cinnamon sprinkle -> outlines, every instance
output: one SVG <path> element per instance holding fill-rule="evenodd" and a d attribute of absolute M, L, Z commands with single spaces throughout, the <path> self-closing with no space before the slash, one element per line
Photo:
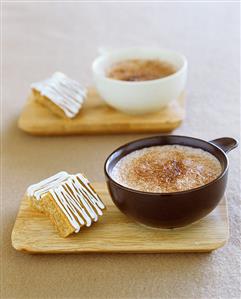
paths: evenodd
<path fill-rule="evenodd" d="M 128 60 L 121 61 L 113 65 L 110 69 L 107 74 L 108 77 L 111 78 L 124 81 L 145 81 L 158 79 L 169 76 L 175 73 L 176 71 L 175 67 L 167 61 L 154 60 L 142 59 L 130 59 Z"/>
<path fill-rule="evenodd" d="M 142 149 L 133 152 L 121 159 L 115 166 L 111 174 L 114 180 L 123 185 L 133 189 L 149 192 L 169 192 L 182 191 L 198 187 L 206 184 L 215 179 L 220 174 L 222 170 L 220 162 L 215 157 L 209 153 L 200 149 L 177 145 L 167 145 L 165 146 L 156 146 Z"/>

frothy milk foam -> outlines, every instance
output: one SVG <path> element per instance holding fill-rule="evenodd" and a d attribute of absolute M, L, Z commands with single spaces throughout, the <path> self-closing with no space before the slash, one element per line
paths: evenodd
<path fill-rule="evenodd" d="M 187 190 L 199 187 L 212 181 L 220 175 L 222 171 L 221 165 L 217 158 L 208 152 L 201 149 L 178 145 L 166 145 L 162 146 L 158 146 L 148 147 L 132 152 L 121 159 L 117 163 L 114 167 L 111 173 L 111 177 L 117 182 L 122 185 L 136 190 L 148 192 L 175 192 Z"/>

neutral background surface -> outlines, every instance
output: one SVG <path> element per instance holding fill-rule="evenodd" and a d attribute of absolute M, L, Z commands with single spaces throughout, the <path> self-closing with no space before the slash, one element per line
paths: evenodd
<path fill-rule="evenodd" d="M 239 5 L 234 3 L 225 4 L 185 3 L 127 3 L 123 4 L 117 3 L 30 3 L 3 3 L 3 10 L 3 147 L 3 240 L 2 244 L 3 254 L 3 288 L 2 298 L 175 298 L 240 298 L 240 229 L 239 150 L 230 153 L 230 175 L 227 193 L 228 200 L 231 236 L 228 245 L 211 254 L 108 254 L 33 256 L 16 252 L 11 246 L 10 236 L 21 198 L 27 186 L 60 170 L 72 172 L 83 171 L 91 180 L 104 181 L 103 164 L 106 156 L 118 146 L 141 135 L 95 136 L 90 137 L 40 138 L 28 136 L 17 129 L 17 119 L 28 94 L 30 82 L 45 78 L 55 71 L 60 70 L 84 84 L 92 84 L 90 65 L 97 54 L 97 48 L 101 46 L 110 47 L 148 45 L 172 48 L 182 52 L 187 56 L 189 63 L 188 102 L 187 117 L 183 125 L 175 133 L 195 136 L 207 140 L 224 136 L 231 136 L 239 138 Z"/>

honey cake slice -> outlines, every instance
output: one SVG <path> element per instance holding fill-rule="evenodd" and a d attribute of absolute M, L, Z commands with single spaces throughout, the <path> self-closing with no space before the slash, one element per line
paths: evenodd
<path fill-rule="evenodd" d="M 66 237 L 73 233 L 78 233 L 83 226 L 90 227 L 93 223 L 98 221 L 99 217 L 103 215 L 102 209 L 104 210 L 105 206 L 98 195 L 90 184 L 87 178 L 80 173 L 73 175 L 69 174 L 66 172 L 60 172 L 55 175 L 36 184 L 30 186 L 27 191 L 27 195 L 29 198 L 32 206 L 47 215 L 56 228 L 61 237 Z"/>
<path fill-rule="evenodd" d="M 77 116 L 81 108 L 86 97 L 87 92 L 85 88 L 82 87 L 80 83 L 68 77 L 64 74 L 60 72 L 55 72 L 51 77 L 43 81 L 34 83 L 31 86 L 35 100 L 44 106 L 48 108 L 51 112 L 60 117 L 67 119 L 71 119 Z"/>

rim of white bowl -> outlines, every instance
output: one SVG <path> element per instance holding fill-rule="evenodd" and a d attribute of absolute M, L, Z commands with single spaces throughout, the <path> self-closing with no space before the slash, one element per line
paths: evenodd
<path fill-rule="evenodd" d="M 172 79 L 178 76 L 187 69 L 188 65 L 187 58 L 182 54 L 176 51 L 162 48 L 138 48 L 132 47 L 134 48 L 125 48 L 118 50 L 113 50 L 112 52 L 108 52 L 100 55 L 96 58 L 95 59 L 92 64 L 92 70 L 94 74 L 95 75 L 105 80 L 116 84 L 125 85 L 130 85 L 130 83 L 133 87 L 135 85 L 154 84 Z M 123 52 L 130 50 L 136 50 L 134 49 L 139 49 L 148 51 L 149 50 L 154 50 L 172 53 L 181 58 L 183 64 L 182 65 L 175 73 L 165 77 L 157 79 L 152 80 L 138 81 L 127 81 L 110 78 L 106 76 L 104 70 L 102 75 L 97 70 L 98 64 L 104 59 L 108 59 L 108 57 L 110 58 L 112 54 L 115 54 Z"/>

